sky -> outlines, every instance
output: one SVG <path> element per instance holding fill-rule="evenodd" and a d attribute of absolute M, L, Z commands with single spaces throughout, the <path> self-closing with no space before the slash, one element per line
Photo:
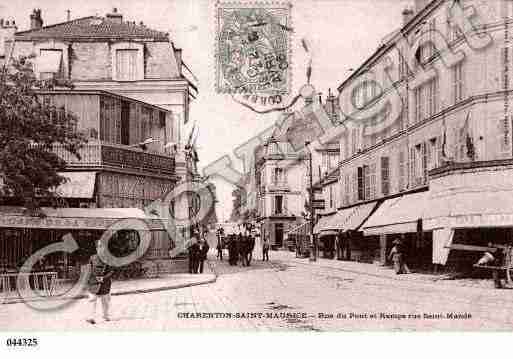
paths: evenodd
<path fill-rule="evenodd" d="M 143 21 L 150 28 L 168 32 L 176 47 L 182 48 L 184 61 L 193 72 L 199 85 L 199 96 L 191 104 L 189 125 L 184 129 L 186 134 L 195 120 L 199 129 L 198 139 L 200 166 L 204 167 L 224 155 L 229 155 L 239 165 L 232 150 L 247 141 L 251 136 L 271 126 L 276 119 L 276 114 L 259 115 L 234 102 L 229 95 L 215 93 L 215 0 L 154 0 L 150 1 L 134 0 L 34 0 L 14 1 L 0 0 L 0 18 L 16 20 L 19 32 L 29 28 L 29 16 L 33 8 L 41 8 L 44 25 L 66 21 L 66 10 L 70 9 L 72 18 L 96 15 L 103 16 L 115 7 L 123 14 L 125 20 L 138 22 Z M 336 89 L 350 74 L 349 68 L 358 68 L 365 59 L 373 53 L 384 36 L 400 27 L 402 22 L 401 13 L 405 6 L 412 4 L 412 0 L 292 0 L 292 24 L 293 32 L 291 37 L 292 55 L 292 94 L 297 94 L 300 87 L 306 82 L 305 69 L 309 58 L 301 45 L 301 39 L 305 38 L 311 46 L 313 72 L 311 81 L 317 91 L 326 96 L 330 87 L 336 95 Z M 232 186 L 219 179 L 216 183 L 219 203 L 217 209 L 219 219 L 228 219 L 231 209 L 231 196 Z"/>

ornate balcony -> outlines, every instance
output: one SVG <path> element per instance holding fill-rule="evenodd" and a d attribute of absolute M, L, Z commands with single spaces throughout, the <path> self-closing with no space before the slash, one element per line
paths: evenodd
<path fill-rule="evenodd" d="M 290 188 L 286 180 L 278 180 L 277 181 L 273 181 L 268 184 L 267 189 L 269 191 L 290 191 Z"/>
<path fill-rule="evenodd" d="M 70 168 L 78 169 L 79 168 L 100 168 L 111 167 L 127 169 L 143 172 L 150 172 L 162 174 L 173 175 L 175 171 L 175 159 L 171 155 L 144 152 L 140 149 L 128 146 L 111 144 L 90 143 L 83 146 L 79 152 L 81 158 L 79 159 L 59 145 L 54 145 L 53 150 L 59 157 L 65 160 Z"/>

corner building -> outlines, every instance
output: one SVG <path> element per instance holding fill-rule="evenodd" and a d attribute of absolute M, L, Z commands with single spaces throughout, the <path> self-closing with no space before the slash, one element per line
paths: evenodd
<path fill-rule="evenodd" d="M 336 170 L 339 174 L 337 203 L 338 211 L 332 221 L 341 232 L 348 236 L 353 248 L 364 247 L 369 261 L 379 261 L 384 264 L 393 239 L 403 236 L 408 257 L 413 266 L 450 265 L 471 265 L 479 253 L 457 250 L 457 244 L 511 243 L 513 222 L 513 167 L 511 98 L 513 13 L 513 2 L 504 0 L 490 1 L 465 0 L 459 1 L 436 0 L 428 2 L 417 1 L 415 10 L 405 8 L 403 28 L 386 37 L 375 52 L 339 87 L 340 103 L 347 129 L 340 143 L 341 162 Z M 458 27 L 457 6 L 464 8 L 466 16 L 473 10 L 472 27 L 468 29 Z M 429 81 L 419 81 L 421 75 L 432 69 L 437 72 Z M 429 41 L 416 47 L 420 37 L 429 37 Z"/>

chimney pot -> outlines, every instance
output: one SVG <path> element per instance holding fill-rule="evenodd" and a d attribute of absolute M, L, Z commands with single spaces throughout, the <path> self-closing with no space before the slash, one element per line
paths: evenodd
<path fill-rule="evenodd" d="M 33 9 L 33 11 L 31 15 L 30 16 L 30 22 L 31 24 L 30 29 L 33 30 L 42 28 L 43 24 L 43 20 L 41 14 L 41 9 Z"/>
<path fill-rule="evenodd" d="M 118 9 L 117 8 L 113 8 L 112 13 L 108 13 L 106 16 L 107 19 L 111 21 L 116 23 L 121 24 L 123 20 L 123 15 L 120 13 L 118 13 Z"/>

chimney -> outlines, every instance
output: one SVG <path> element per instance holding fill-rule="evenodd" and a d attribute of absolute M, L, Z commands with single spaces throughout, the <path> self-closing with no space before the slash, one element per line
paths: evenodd
<path fill-rule="evenodd" d="M 17 27 L 14 20 L 6 20 L 2 18 L 1 20 L 0 18 L 0 58 L 4 57 L 7 53 L 6 48 L 7 44 L 5 43 L 12 41 L 14 37 L 15 32 L 17 31 Z"/>
<path fill-rule="evenodd" d="M 121 24 L 123 20 L 123 17 L 121 13 L 118 13 L 118 9 L 117 8 L 113 8 L 112 12 L 107 14 L 106 13 L 106 18 L 111 21 L 116 23 Z"/>
<path fill-rule="evenodd" d="M 42 28 L 43 24 L 43 20 L 41 16 L 41 9 L 33 9 L 33 13 L 30 16 L 30 29 L 32 30 L 36 30 Z"/>
<path fill-rule="evenodd" d="M 413 18 L 415 13 L 413 9 L 407 7 L 402 11 L 403 25 L 404 26 Z"/>
<path fill-rule="evenodd" d="M 67 16 L 67 21 L 69 22 L 71 19 L 71 12 L 68 8 L 68 10 L 66 10 Z"/>

